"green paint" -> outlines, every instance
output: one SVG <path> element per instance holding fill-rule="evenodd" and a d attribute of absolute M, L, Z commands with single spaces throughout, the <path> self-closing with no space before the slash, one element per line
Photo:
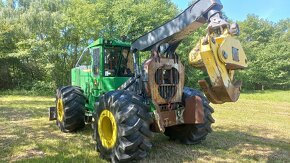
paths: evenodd
<path fill-rule="evenodd" d="M 121 72 L 126 72 L 122 63 L 125 61 L 123 52 L 127 50 L 129 53 L 130 47 L 130 43 L 124 42 L 117 40 L 105 40 L 101 38 L 89 45 L 87 53 L 84 53 L 84 57 L 82 59 L 84 62 L 87 61 L 85 65 L 81 63 L 76 67 L 71 70 L 71 83 L 73 86 L 77 86 L 81 87 L 85 94 L 88 99 L 88 103 L 86 105 L 87 109 L 92 112 L 94 111 L 94 103 L 98 100 L 99 96 L 109 91 L 116 90 L 134 74 L 125 74 Z M 133 54 L 126 53 L 129 57 Z"/>
<path fill-rule="evenodd" d="M 152 101 L 152 98 L 149 102 L 150 106 L 150 111 L 152 112 L 156 110 L 155 106 Z"/>

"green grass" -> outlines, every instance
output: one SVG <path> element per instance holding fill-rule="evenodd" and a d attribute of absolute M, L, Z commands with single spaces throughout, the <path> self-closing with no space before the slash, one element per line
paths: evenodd
<path fill-rule="evenodd" d="M 54 96 L 55 94 L 54 89 L 50 89 L 49 91 L 45 90 L 42 90 L 35 88 L 37 90 L 29 90 L 21 89 L 5 90 L 0 90 L 0 96 L 8 95 L 25 96 Z"/>
<path fill-rule="evenodd" d="M 198 145 L 183 145 L 173 141 L 169 141 L 167 137 L 160 134 L 155 134 L 153 140 L 153 147 L 148 156 L 143 162 L 290 162 L 290 91 L 265 91 L 261 92 L 251 92 L 242 94 L 240 100 L 236 103 L 229 103 L 221 105 L 212 105 L 215 109 L 214 117 L 217 121 L 213 126 L 214 132 L 209 135 L 206 141 Z M 6 95 L 0 95 L 0 162 L 8 162 L 12 161 L 27 162 L 105 162 L 94 149 L 95 145 L 91 138 L 91 130 L 89 126 L 77 133 L 71 134 L 64 134 L 59 131 L 54 122 L 48 121 L 47 114 L 47 107 L 54 105 L 54 99 L 51 97 Z"/>
<path fill-rule="evenodd" d="M 290 91 L 272 90 L 267 90 L 265 91 L 254 91 L 243 93 L 241 96 L 242 99 L 261 100 L 264 101 L 281 102 L 286 102 L 290 103 Z"/>

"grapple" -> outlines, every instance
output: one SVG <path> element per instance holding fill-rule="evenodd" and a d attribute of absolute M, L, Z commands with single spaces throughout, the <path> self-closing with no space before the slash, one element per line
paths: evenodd
<path fill-rule="evenodd" d="M 240 94 L 240 90 L 242 83 L 241 81 L 236 81 L 234 77 L 234 71 L 236 70 L 243 69 L 247 67 L 247 59 L 244 51 L 239 41 L 232 36 L 238 33 L 231 32 L 234 26 L 237 29 L 234 31 L 238 31 L 238 27 L 239 26 L 235 25 L 230 28 L 221 28 L 222 34 L 218 35 L 210 29 L 208 34 L 205 38 L 201 39 L 195 48 L 190 52 L 189 57 L 189 63 L 193 66 L 200 69 L 206 71 L 209 77 L 209 80 L 200 80 L 199 84 L 207 97 L 212 103 L 219 104 L 226 102 L 234 102 L 238 100 Z"/>

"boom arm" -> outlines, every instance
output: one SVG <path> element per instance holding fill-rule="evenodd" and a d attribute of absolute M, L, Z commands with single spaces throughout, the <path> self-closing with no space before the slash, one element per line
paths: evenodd
<path fill-rule="evenodd" d="M 223 6 L 219 0 L 198 0 L 176 17 L 163 25 L 153 30 L 142 36 L 136 40 L 132 44 L 132 50 L 143 51 L 149 51 L 155 47 L 159 47 L 162 43 L 167 43 L 171 45 L 179 42 L 191 33 L 196 30 L 204 24 L 211 21 L 209 20 L 214 16 L 219 18 L 219 13 Z M 220 19 L 218 23 L 221 24 L 225 24 L 226 22 Z"/>

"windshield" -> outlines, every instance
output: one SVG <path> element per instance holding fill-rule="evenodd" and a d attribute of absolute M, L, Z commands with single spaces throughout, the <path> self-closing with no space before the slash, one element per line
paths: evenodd
<path fill-rule="evenodd" d="M 132 76 L 133 74 L 133 61 L 132 54 L 130 54 L 130 52 L 128 48 L 120 47 L 108 47 L 106 48 L 105 49 L 105 76 L 110 77 L 121 77 Z"/>

